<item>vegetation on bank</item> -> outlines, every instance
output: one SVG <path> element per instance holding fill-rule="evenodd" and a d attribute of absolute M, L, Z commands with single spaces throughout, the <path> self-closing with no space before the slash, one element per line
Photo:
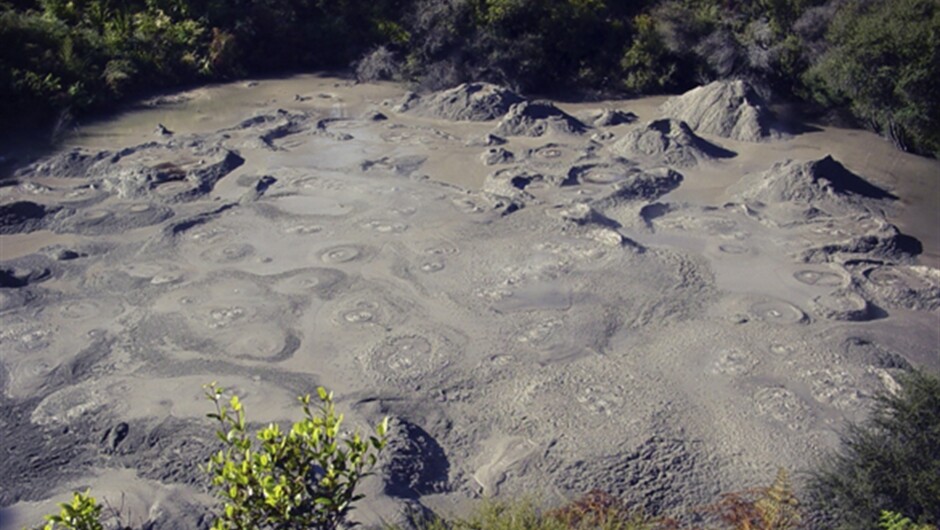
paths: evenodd
<path fill-rule="evenodd" d="M 803 528 L 854 530 L 936 530 L 940 519 L 940 376 L 914 371 L 900 376 L 898 392 L 879 396 L 868 421 L 847 426 L 841 452 L 831 456 L 811 474 L 806 493 L 809 503 L 801 504 L 784 469 L 779 471 L 771 486 L 723 495 L 714 505 L 691 508 L 682 522 L 664 517 L 651 517 L 604 492 L 594 491 L 560 508 L 545 510 L 530 502 L 485 502 L 474 514 L 464 519 L 416 518 L 412 526 L 421 530 L 675 530 L 681 528 L 715 528 L 739 530 L 792 530 Z M 306 529 L 334 530 L 345 523 L 354 502 L 363 497 L 354 492 L 358 483 L 377 464 L 377 457 L 387 444 L 387 417 L 369 438 L 341 433 L 342 415 L 335 412 L 331 393 L 319 387 L 316 405 L 309 395 L 300 398 L 305 417 L 283 433 L 274 423 L 249 436 L 245 412 L 237 396 L 225 397 L 224 390 L 209 384 L 206 394 L 216 411 L 208 416 L 220 424 L 217 434 L 223 446 L 204 467 L 221 502 L 213 530 Z M 47 516 L 46 530 L 103 530 L 102 505 L 87 493 L 75 493 L 72 502 L 60 504 L 60 513 Z"/>
<path fill-rule="evenodd" d="M 940 525 L 940 378 L 921 372 L 911 372 L 903 377 L 898 394 L 886 394 L 877 398 L 868 421 L 858 425 L 849 425 L 843 435 L 841 452 L 833 456 L 811 474 L 808 491 L 814 512 L 826 515 L 831 527 L 859 529 L 868 528 L 885 508 L 903 514 L 920 524 Z"/>
<path fill-rule="evenodd" d="M 437 89 L 470 80 L 490 80 L 528 92 L 578 91 L 634 95 L 684 90 L 716 78 L 745 77 L 781 98 L 815 103 L 821 111 L 848 107 L 861 123 L 891 138 L 899 147 L 936 156 L 940 151 L 940 104 L 931 92 L 940 80 L 940 2 L 934 0 L 501 0 L 0 0 L 0 129 L 46 124 L 109 106 L 144 92 L 191 83 L 302 70 L 345 68 L 355 63 L 361 79 L 394 78 Z"/>
<path fill-rule="evenodd" d="M 364 438 L 357 433 L 346 435 L 341 431 L 343 416 L 335 411 L 332 394 L 321 387 L 317 389 L 319 403 L 314 406 L 310 395 L 300 397 L 304 418 L 285 432 L 273 423 L 250 436 L 244 409 L 237 395 L 224 399 L 224 390 L 213 384 L 207 389 L 207 397 L 215 404 L 216 412 L 208 415 L 221 424 L 217 434 L 224 447 L 211 457 L 205 469 L 210 474 L 212 485 L 223 502 L 212 530 L 251 530 L 269 528 L 280 530 L 307 529 L 334 530 L 346 521 L 354 502 L 363 497 L 354 492 L 360 480 L 370 473 L 387 442 L 388 417 L 375 428 L 375 436 Z"/>

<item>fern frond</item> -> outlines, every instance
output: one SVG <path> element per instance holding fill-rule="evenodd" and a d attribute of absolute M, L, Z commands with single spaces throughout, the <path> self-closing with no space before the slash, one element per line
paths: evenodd
<path fill-rule="evenodd" d="M 758 499 L 754 501 L 754 506 L 760 517 L 762 528 L 770 530 L 786 530 L 796 528 L 802 523 L 799 506 L 799 502 L 793 493 L 788 473 L 784 468 L 780 468 L 772 485 L 764 490 Z"/>
<path fill-rule="evenodd" d="M 882 510 L 880 516 L 878 523 L 878 527 L 883 530 L 938 530 L 933 526 L 928 524 L 918 525 L 908 518 L 899 513 L 888 510 Z"/>

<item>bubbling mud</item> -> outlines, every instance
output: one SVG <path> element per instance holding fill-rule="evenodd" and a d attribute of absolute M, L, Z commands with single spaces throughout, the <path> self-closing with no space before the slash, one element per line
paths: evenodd
<path fill-rule="evenodd" d="M 595 488 L 629 496 L 651 514 L 713 502 L 720 491 L 752 487 L 757 472 L 800 468 L 837 443 L 832 434 L 844 420 L 863 417 L 874 395 L 895 388 L 894 376 L 915 366 L 938 367 L 935 317 L 940 308 L 940 247 L 916 220 L 933 219 L 925 179 L 940 172 L 936 163 L 882 149 L 870 135 L 832 130 L 784 136 L 746 85 L 714 85 L 659 109 L 661 99 L 575 104 L 536 102 L 494 85 L 470 84 L 430 95 L 403 95 L 400 87 L 303 76 L 198 89 L 78 130 L 64 149 L 19 170 L 0 192 L 0 422 L 17 426 L 0 440 L 0 467 L 56 459 L 58 467 L 0 476 L 0 502 L 16 510 L 34 501 L 48 504 L 76 480 L 129 469 L 153 492 L 172 487 L 196 500 L 196 472 L 185 467 L 206 459 L 216 444 L 199 385 L 216 380 L 244 394 L 249 420 L 278 421 L 291 417 L 293 398 L 325 384 L 354 425 L 373 424 L 387 413 L 397 417 L 398 454 L 379 470 L 384 489 L 369 491 L 359 515 L 367 522 L 388 521 L 390 507 L 459 505 L 474 495 L 499 496 L 520 491 L 575 497 Z M 168 526 L 185 526 L 172 510 Z M 153 134 L 159 122 L 174 135 Z"/>

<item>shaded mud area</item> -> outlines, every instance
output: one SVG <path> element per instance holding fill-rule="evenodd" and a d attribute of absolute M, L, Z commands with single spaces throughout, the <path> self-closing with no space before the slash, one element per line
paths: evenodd
<path fill-rule="evenodd" d="M 855 154 L 880 150 L 877 138 L 846 131 L 774 132 L 772 117 L 736 85 L 685 96 L 659 108 L 660 99 L 567 105 L 530 101 L 497 86 L 471 85 L 424 97 L 387 85 L 350 85 L 335 79 L 304 77 L 196 90 L 81 130 L 62 151 L 19 170 L 0 190 L 0 430 L 0 501 L 3 524 L 29 525 L 75 488 L 91 487 L 139 520 L 167 528 L 207 526 L 210 500 L 199 464 L 217 447 L 201 385 L 214 381 L 241 394 L 250 419 L 263 422 L 297 419 L 296 396 L 322 384 L 334 390 L 352 425 L 367 425 L 392 415 L 394 439 L 357 515 L 364 522 L 391 521 L 419 505 L 448 514 L 474 497 L 531 494 L 562 500 L 596 488 L 627 497 L 654 514 L 710 502 L 721 492 L 767 483 L 779 466 L 799 471 L 836 445 L 843 421 L 864 417 L 872 395 L 893 388 L 896 374 L 913 366 L 938 367 L 940 290 L 937 241 L 928 237 L 937 202 L 938 163 L 896 153 L 890 162 L 859 161 Z M 689 113 L 687 102 L 719 105 L 713 112 Z M 741 100 L 729 117 L 723 97 Z"/>

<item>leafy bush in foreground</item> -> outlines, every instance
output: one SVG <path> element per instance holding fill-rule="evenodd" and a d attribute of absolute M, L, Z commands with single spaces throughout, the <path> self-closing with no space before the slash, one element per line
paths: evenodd
<path fill-rule="evenodd" d="M 358 483 L 376 463 L 377 455 L 386 446 L 387 418 L 375 428 L 375 436 L 364 439 L 357 433 L 348 438 L 341 434 L 342 415 L 336 414 L 331 394 L 321 387 L 317 389 L 320 403 L 314 408 L 309 394 L 300 398 L 306 418 L 294 424 L 288 432 L 282 432 L 278 425 L 272 424 L 256 433 L 260 446 L 255 447 L 248 433 L 243 406 L 236 395 L 225 401 L 223 389 L 210 384 L 206 396 L 216 404 L 216 413 L 208 415 L 222 425 L 218 435 L 226 447 L 211 457 L 206 469 L 212 476 L 212 482 L 223 501 L 223 510 L 213 526 L 215 530 L 298 529 L 332 530 L 344 522 L 354 502 L 363 497 L 354 492 Z"/>
<path fill-rule="evenodd" d="M 319 403 L 314 405 L 310 395 L 300 397 L 305 417 L 283 433 L 275 423 L 263 428 L 255 436 L 260 443 L 256 446 L 249 434 L 243 406 L 237 395 L 224 400 L 225 390 L 213 384 L 207 386 L 206 395 L 215 405 L 217 412 L 207 415 L 221 424 L 217 434 L 225 447 L 212 456 L 206 468 L 222 502 L 222 509 L 213 526 L 214 530 L 248 530 L 277 529 L 332 530 L 345 522 L 354 502 L 363 497 L 354 492 L 360 480 L 368 474 L 387 442 L 387 418 L 375 428 L 375 435 L 364 439 L 357 433 L 348 436 L 340 431 L 344 416 L 335 412 L 332 394 L 321 387 L 317 389 Z M 103 530 L 102 517 L 103 506 L 87 493 L 75 492 L 71 503 L 60 503 L 60 513 L 46 516 L 47 523 L 41 530 Z"/>
<path fill-rule="evenodd" d="M 833 528 L 869 530 L 879 520 L 882 510 L 889 510 L 911 518 L 917 523 L 936 525 L 940 522 L 940 377 L 922 372 L 913 372 L 900 377 L 901 391 L 896 395 L 884 395 L 879 398 L 868 421 L 859 425 L 850 425 L 843 439 L 843 452 L 832 456 L 810 479 L 809 490 L 811 503 L 820 516 Z"/>
<path fill-rule="evenodd" d="M 41 530 L 54 530 L 58 529 L 75 530 L 103 530 L 103 526 L 100 521 L 103 508 L 88 492 L 83 493 L 75 492 L 71 503 L 59 503 L 60 513 L 46 516 L 47 524 Z"/>

